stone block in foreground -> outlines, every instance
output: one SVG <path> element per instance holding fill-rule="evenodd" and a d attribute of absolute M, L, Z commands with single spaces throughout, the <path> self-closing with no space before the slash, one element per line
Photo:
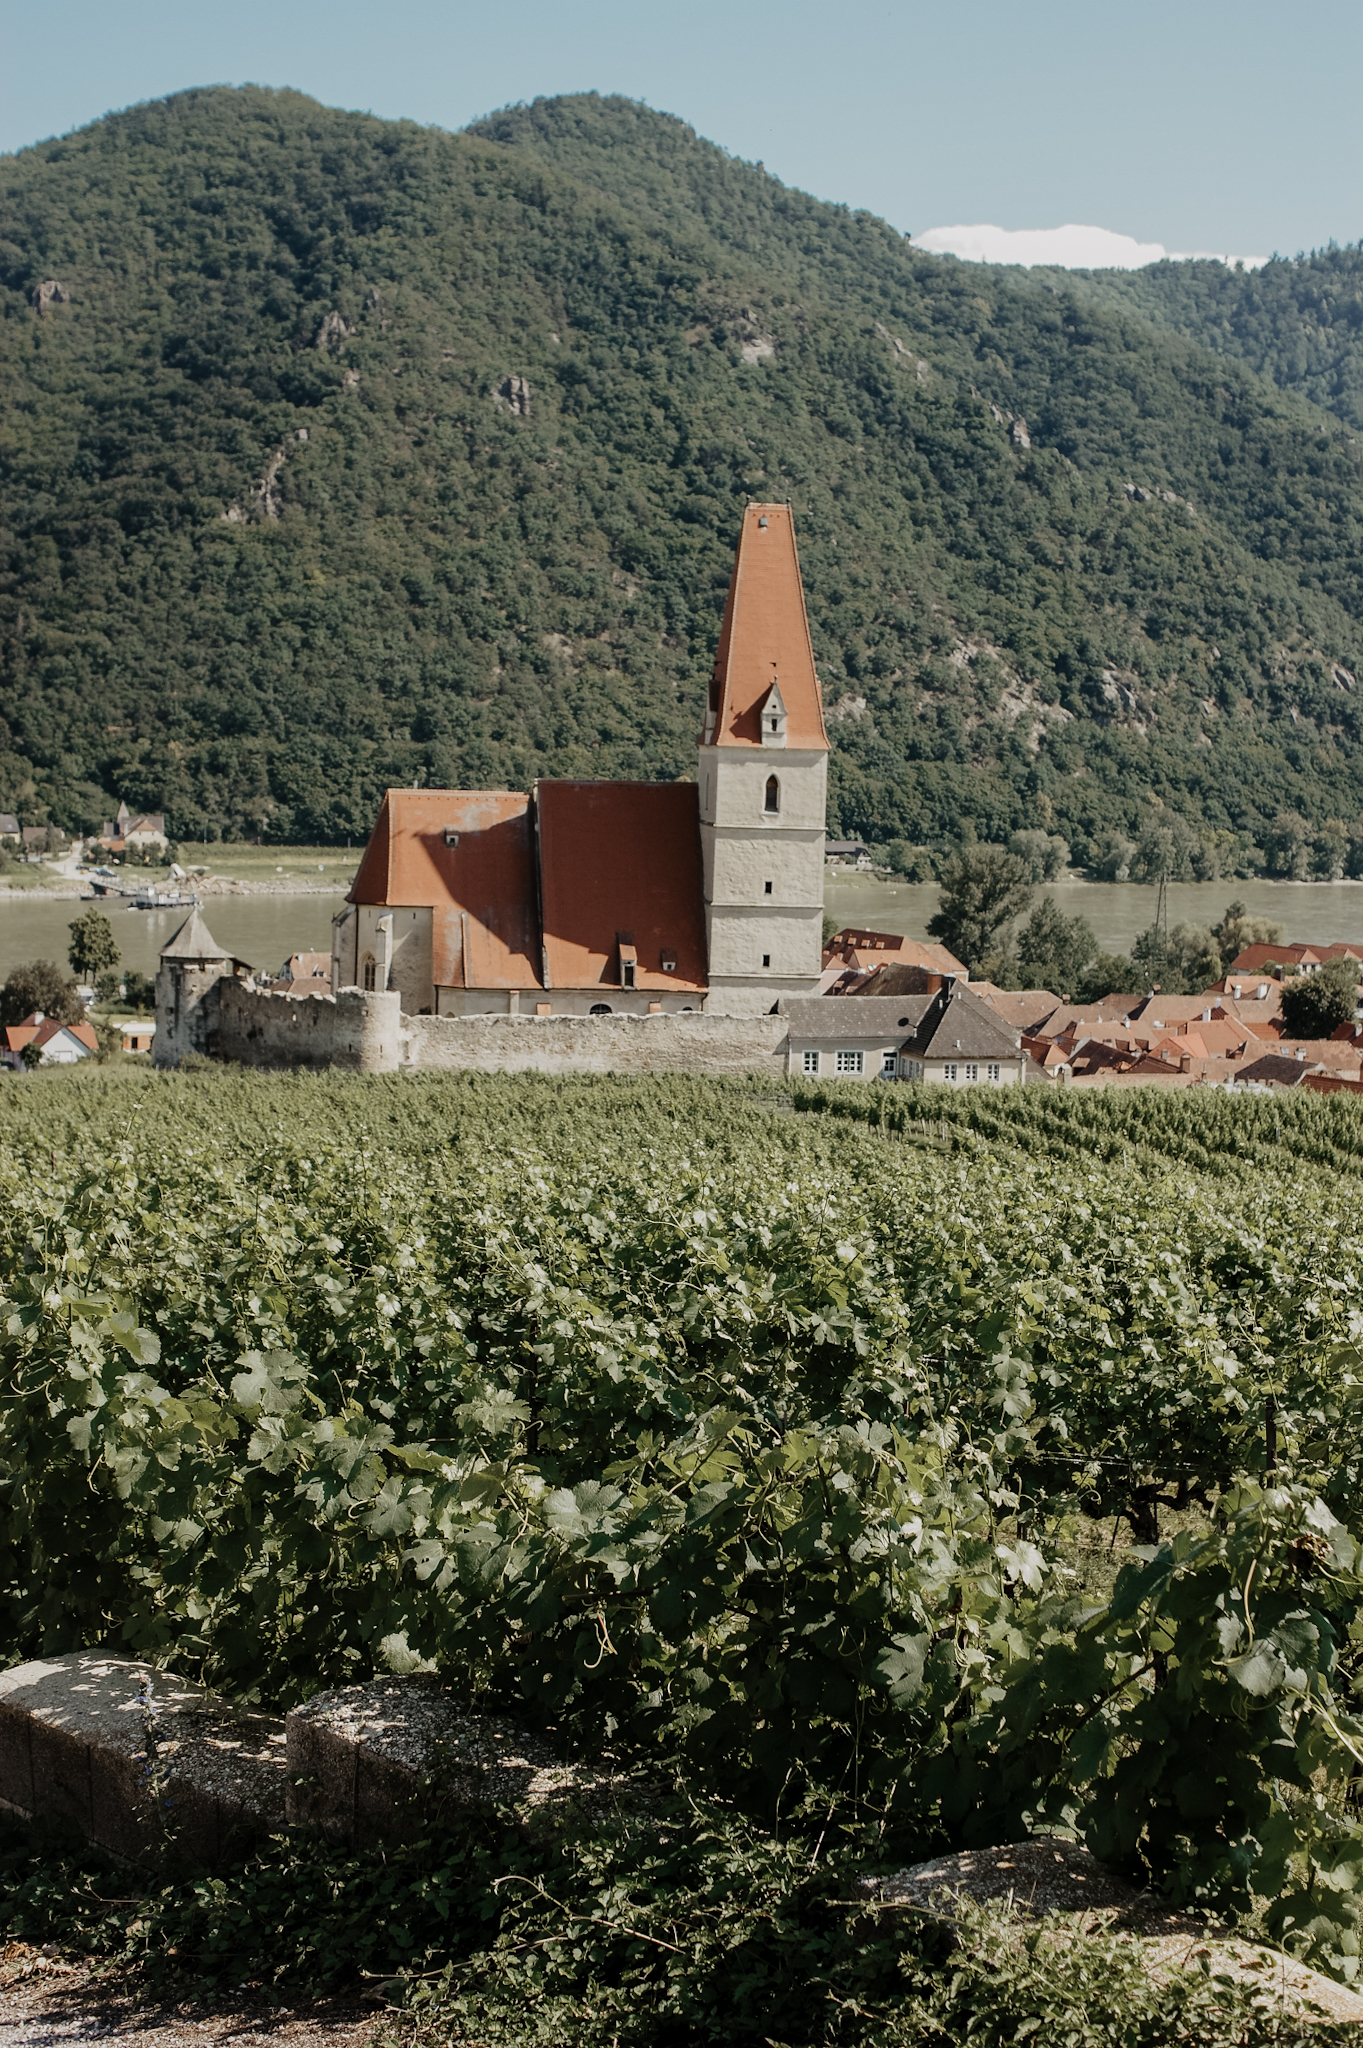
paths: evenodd
<path fill-rule="evenodd" d="M 266 1834 L 285 1825 L 286 1742 L 282 1723 L 269 1717 L 236 1713 L 185 1680 L 124 1657 L 88 1650 L 39 1659 L 0 1673 L 0 1806 L 23 1818 L 66 1821 L 91 1841 L 123 1860 L 151 1864 L 166 1855 L 207 1866 L 220 1861 L 233 1837 Z M 150 1689 L 151 1721 L 140 1697 L 142 1687 Z"/>
<path fill-rule="evenodd" d="M 1014 1844 L 941 1856 L 860 1887 L 887 1909 L 904 1908 L 952 1921 L 954 1902 L 962 1898 L 993 1905 L 1022 1925 L 1048 1915 L 1090 1931 L 1102 1929 L 1120 1941 L 1135 1944 L 1143 1967 L 1155 1979 L 1170 1982 L 1183 1970 L 1207 1970 L 1251 1987 L 1259 2009 L 1293 2021 L 1363 2022 L 1363 1995 L 1286 1954 L 1214 1927 L 1125 1882 L 1077 1844 L 1060 1837 L 1041 1837 Z"/>
<path fill-rule="evenodd" d="M 320 1693 L 287 1715 L 288 1817 L 293 1823 L 320 1827 L 330 1838 L 377 1842 L 408 1840 L 471 1809 L 507 1805 L 523 1812 L 579 1802 L 600 1819 L 625 1804 L 637 1809 L 645 1795 L 638 1783 L 612 1771 L 608 1763 L 566 1763 L 546 1743 L 503 1716 L 473 1713 L 436 1679 L 391 1677 Z"/>

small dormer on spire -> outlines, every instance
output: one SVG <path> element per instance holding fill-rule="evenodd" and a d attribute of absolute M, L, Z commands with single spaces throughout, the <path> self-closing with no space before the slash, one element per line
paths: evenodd
<path fill-rule="evenodd" d="M 779 678 L 773 676 L 772 684 L 762 704 L 760 714 L 762 746 L 769 748 L 785 748 L 787 744 L 787 709 L 780 689 Z"/>

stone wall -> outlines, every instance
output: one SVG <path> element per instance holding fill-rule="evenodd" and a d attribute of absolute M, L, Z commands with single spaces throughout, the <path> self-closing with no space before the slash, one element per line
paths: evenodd
<path fill-rule="evenodd" d="M 398 992 L 370 993 L 349 989 L 336 996 L 311 995 L 302 997 L 262 990 L 224 977 L 205 1001 L 204 1049 L 210 1057 L 261 1067 L 335 1068 L 366 1071 L 394 1071 L 404 1063 L 403 1021 Z"/>
<path fill-rule="evenodd" d="M 686 1073 L 718 1077 L 760 1072 L 784 1078 L 788 1025 L 780 1017 L 734 1017 L 696 1013 L 672 1015 L 532 1018 L 490 1015 L 458 1018 L 410 1017 L 403 1020 L 408 1041 L 406 1065 L 424 1070 L 656 1073 Z"/>
<path fill-rule="evenodd" d="M 687 1073 L 720 1077 L 764 1072 L 777 1081 L 785 1076 L 788 1025 L 781 1017 L 718 1016 L 700 1012 L 650 1016 L 614 1015 L 603 1017 L 481 1015 L 460 1017 L 403 1016 L 398 993 L 344 990 L 338 995 L 295 996 L 258 989 L 224 975 L 201 999 L 195 1048 L 215 1058 L 261 1068 L 335 1068 L 376 1072 L 396 1070 L 578 1073 Z"/>

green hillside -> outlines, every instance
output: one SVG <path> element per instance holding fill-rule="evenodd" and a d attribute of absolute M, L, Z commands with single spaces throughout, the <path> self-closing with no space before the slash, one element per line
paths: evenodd
<path fill-rule="evenodd" d="M 1233 270 L 1215 261 L 1167 261 L 1136 272 L 1069 273 L 1069 279 L 1103 305 L 1135 312 L 1244 364 L 1283 389 L 1299 393 L 1353 429 L 1363 429 L 1363 244 L 1317 251 L 1291 259 L 1276 258 L 1256 271 Z"/>
<path fill-rule="evenodd" d="M 177 833 L 327 840 L 364 833 L 385 784 L 523 785 L 532 774 L 688 775 L 741 502 L 788 496 L 797 507 L 814 636 L 835 733 L 832 822 L 846 831 L 943 843 L 963 824 L 989 839 L 1033 823 L 1063 831 L 1085 859 L 1161 801 L 1248 845 L 1285 809 L 1349 824 L 1363 816 L 1360 451 L 1309 398 L 1174 332 L 1144 305 L 1098 304 L 1092 287 L 925 257 L 873 216 L 813 201 L 641 106 L 589 95 L 512 110 L 458 136 L 331 111 L 293 93 L 216 89 L 138 108 L 0 165 L 0 630 L 3 664 L 0 806 L 89 825 L 114 794 L 167 811 Z"/>

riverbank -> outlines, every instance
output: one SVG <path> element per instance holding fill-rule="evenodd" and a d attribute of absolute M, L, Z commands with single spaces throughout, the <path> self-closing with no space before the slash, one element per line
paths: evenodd
<path fill-rule="evenodd" d="M 202 898 L 285 895 L 335 895 L 337 883 L 328 880 L 299 878 L 249 879 L 211 876 L 193 877 L 179 887 Z M 0 884 L 0 902 L 75 901 L 104 902 L 115 908 L 130 902 L 134 889 L 127 895 L 101 896 L 92 891 L 88 879 L 73 880 L 62 878 L 45 886 L 24 888 Z M 149 882 L 160 889 L 171 886 L 166 876 L 149 876 Z M 140 881 L 136 887 L 149 885 Z"/>

